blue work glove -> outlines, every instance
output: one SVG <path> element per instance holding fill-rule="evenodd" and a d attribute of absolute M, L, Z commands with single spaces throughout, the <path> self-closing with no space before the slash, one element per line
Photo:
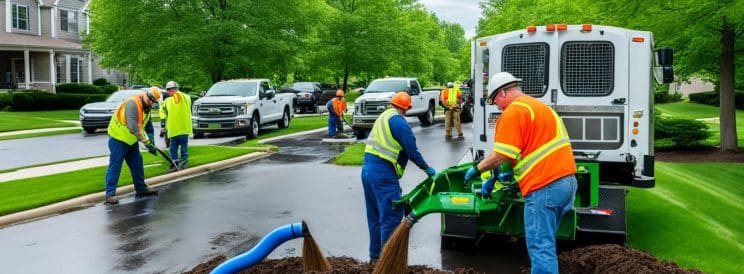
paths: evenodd
<path fill-rule="evenodd" d="M 493 176 L 492 178 L 491 178 L 482 184 L 481 189 L 481 196 L 484 198 L 490 198 L 491 196 L 491 191 L 492 193 L 494 187 L 495 179 Z"/>
<path fill-rule="evenodd" d="M 429 166 L 426 170 L 426 172 L 429 177 L 433 177 L 436 173 L 436 170 L 434 168 L 430 167 Z"/>
<path fill-rule="evenodd" d="M 474 177 L 480 173 L 478 171 L 475 165 L 467 171 L 464 177 L 464 182 L 468 182 L 469 181 Z"/>
<path fill-rule="evenodd" d="M 504 173 L 499 173 L 498 176 L 499 181 L 504 182 L 509 182 L 513 181 L 513 176 L 511 172 L 502 172 Z"/>
<path fill-rule="evenodd" d="M 144 142 L 146 149 L 147 147 L 148 152 L 156 156 L 157 156 L 157 150 L 152 141 L 152 139 L 149 139 L 145 142 Z"/>

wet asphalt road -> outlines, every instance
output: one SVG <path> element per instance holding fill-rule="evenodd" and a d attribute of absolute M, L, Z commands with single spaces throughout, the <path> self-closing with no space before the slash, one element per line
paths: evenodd
<path fill-rule="evenodd" d="M 281 147 L 281 152 L 265 159 L 162 187 L 160 197 L 137 199 L 126 195 L 117 206 L 98 205 L 45 219 L 0 229 L 0 273 L 177 273 L 187 270 L 217 254 L 224 253 L 230 256 L 249 249 L 268 232 L 279 226 L 304 220 L 326 256 L 347 256 L 366 261 L 368 243 L 366 221 L 359 166 L 345 167 L 326 163 L 344 147 L 337 145 L 320 143 L 321 134 L 274 143 Z M 487 250 L 476 252 L 440 251 L 439 214 L 432 214 L 425 217 L 412 228 L 409 249 L 409 263 L 448 269 L 471 267 L 483 272 L 518 273 L 520 266 L 528 264 L 524 249 L 519 242 L 510 246 L 486 244 Z M 469 146 L 470 124 L 465 124 L 466 141 L 444 142 L 443 125 L 439 123 L 426 129 L 412 123 L 422 153 L 429 164 L 439 170 L 457 163 Z M 270 254 L 269 258 L 301 256 L 302 240 L 296 239 L 282 244 Z M 401 184 L 404 192 L 412 189 L 426 175 L 410 163 Z"/>

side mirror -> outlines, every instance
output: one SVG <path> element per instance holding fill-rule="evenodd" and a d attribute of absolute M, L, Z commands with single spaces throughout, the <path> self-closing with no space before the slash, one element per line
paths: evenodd
<path fill-rule="evenodd" d="M 670 83 L 674 81 L 673 62 L 673 48 L 668 47 L 655 50 L 656 57 L 653 72 L 654 70 L 654 77 L 658 83 Z"/>
<path fill-rule="evenodd" d="M 359 93 L 363 94 L 365 92 L 365 88 L 360 88 L 359 91 Z"/>
<path fill-rule="evenodd" d="M 673 48 L 667 47 L 665 48 L 656 49 L 656 66 L 661 66 L 663 67 L 668 66 L 672 66 L 673 64 L 673 55 L 674 51 Z"/>

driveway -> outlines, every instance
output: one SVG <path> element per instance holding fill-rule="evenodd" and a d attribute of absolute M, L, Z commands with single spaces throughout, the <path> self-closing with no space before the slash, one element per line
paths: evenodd
<path fill-rule="evenodd" d="M 233 168 L 188 179 L 182 182 L 162 187 L 159 197 L 138 199 L 129 196 L 121 199 L 121 204 L 114 206 L 95 205 L 88 208 L 0 230 L 0 250 L 4 263 L 0 271 L 6 273 L 170 273 L 185 271 L 217 254 L 224 253 L 230 256 L 246 251 L 268 232 L 279 226 L 305 220 L 313 236 L 326 256 L 349 256 L 363 261 L 368 259 L 367 229 L 359 166 L 345 167 L 326 163 L 344 146 L 321 143 L 322 133 L 275 143 L 282 151 L 270 157 Z M 409 263 L 428 265 L 452 270 L 459 267 L 472 267 L 480 271 L 519 272 L 519 266 L 528 263 L 523 249 L 501 249 L 491 252 L 466 253 L 440 250 L 439 214 L 430 214 L 412 228 L 409 250 Z M 413 126 L 422 152 L 429 164 L 439 170 L 457 163 L 469 145 L 471 130 L 466 130 L 466 141 L 444 142 L 443 127 L 440 123 L 428 128 Z M 302 240 L 297 239 L 282 244 L 270 254 L 269 258 L 301 256 Z M 402 180 L 403 191 L 408 191 L 425 178 L 425 174 L 411 164 Z"/>

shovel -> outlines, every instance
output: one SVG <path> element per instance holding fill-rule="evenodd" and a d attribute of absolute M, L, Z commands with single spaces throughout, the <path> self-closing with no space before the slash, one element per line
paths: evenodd
<path fill-rule="evenodd" d="M 170 162 L 171 166 L 171 168 L 175 168 L 177 170 L 175 171 L 180 171 L 180 167 L 176 164 L 169 155 L 161 150 L 162 149 L 157 148 L 157 150 L 161 156 L 165 157 L 164 158 Z"/>

